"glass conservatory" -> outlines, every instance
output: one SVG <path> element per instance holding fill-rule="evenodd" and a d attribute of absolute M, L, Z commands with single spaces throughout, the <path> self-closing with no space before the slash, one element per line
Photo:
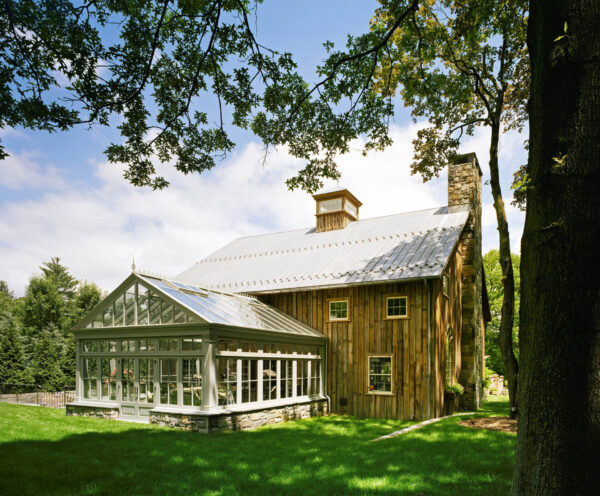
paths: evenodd
<path fill-rule="evenodd" d="M 101 302 L 73 329 L 77 347 L 77 399 L 67 407 L 67 414 L 127 419 L 141 419 L 161 424 L 206 431 L 233 428 L 249 428 L 266 423 L 325 413 L 325 336 L 276 309 L 248 296 L 211 291 L 190 285 L 134 272 L 112 293 Z"/>

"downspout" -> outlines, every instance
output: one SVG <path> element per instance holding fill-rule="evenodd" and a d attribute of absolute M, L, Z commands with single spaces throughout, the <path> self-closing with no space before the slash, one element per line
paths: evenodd
<path fill-rule="evenodd" d="M 322 376 L 324 375 L 323 388 L 325 392 L 325 396 L 327 399 L 327 404 L 328 408 L 327 411 L 327 415 L 331 415 L 331 399 L 328 393 L 327 385 L 328 381 L 328 343 L 329 337 L 325 342 L 325 367 L 323 368 L 325 372 Z"/>
<path fill-rule="evenodd" d="M 431 350 L 431 319 L 432 297 L 432 289 L 427 279 L 425 279 L 424 282 L 428 295 L 427 318 L 427 374 L 428 378 L 427 385 L 427 418 L 431 420 Z"/>

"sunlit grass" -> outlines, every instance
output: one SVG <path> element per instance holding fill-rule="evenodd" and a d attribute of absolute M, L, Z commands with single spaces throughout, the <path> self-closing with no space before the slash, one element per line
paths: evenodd
<path fill-rule="evenodd" d="M 370 440 L 412 424 L 393 420 L 358 419 L 345 416 L 309 419 L 265 427 L 254 431 L 206 435 L 141 424 L 66 417 L 64 411 L 0 403 L 0 494 L 98 495 L 103 494 L 220 495 L 285 494 L 298 495 L 347 494 L 504 495 L 509 492 L 515 441 L 515 434 L 468 429 L 457 424 L 461 417 L 450 418 L 395 438 L 374 442 Z M 507 415 L 507 402 L 502 400 L 486 402 L 480 415 Z"/>

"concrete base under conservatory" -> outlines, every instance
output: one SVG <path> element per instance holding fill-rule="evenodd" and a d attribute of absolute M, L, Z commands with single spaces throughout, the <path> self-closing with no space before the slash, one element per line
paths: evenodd
<path fill-rule="evenodd" d="M 149 422 L 155 424 L 180 429 L 207 433 L 212 432 L 240 430 L 251 430 L 265 425 L 319 416 L 328 415 L 327 399 L 312 399 L 285 405 L 251 407 L 242 409 L 238 407 L 234 410 L 217 410 L 210 412 L 185 411 L 174 408 L 164 408 L 158 407 L 150 411 Z M 71 403 L 67 405 L 67 415 L 73 416 L 96 417 L 116 420 L 121 417 L 120 408 L 112 405 Z"/>

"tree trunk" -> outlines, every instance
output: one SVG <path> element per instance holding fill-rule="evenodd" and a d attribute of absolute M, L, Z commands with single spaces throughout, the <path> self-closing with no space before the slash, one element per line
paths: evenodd
<path fill-rule="evenodd" d="M 528 39 L 532 73 L 530 109 L 530 148 L 528 168 L 530 183 L 527 188 L 527 214 L 522 242 L 520 348 L 521 355 L 520 410 L 515 469 L 512 495 L 600 495 L 600 123 L 600 2 L 596 0 L 531 0 Z"/>
<path fill-rule="evenodd" d="M 498 156 L 498 148 L 500 128 L 499 119 L 494 119 L 491 128 L 490 156 L 489 161 L 491 189 L 496 213 L 499 236 L 499 260 L 502 272 L 503 297 L 498 341 L 508 383 L 510 406 L 510 418 L 516 418 L 518 401 L 518 364 L 513 351 L 514 298 L 514 277 L 511 254 L 510 239 L 507 218 L 499 179 Z M 502 96 L 498 103 L 499 111 L 502 107 Z"/>

